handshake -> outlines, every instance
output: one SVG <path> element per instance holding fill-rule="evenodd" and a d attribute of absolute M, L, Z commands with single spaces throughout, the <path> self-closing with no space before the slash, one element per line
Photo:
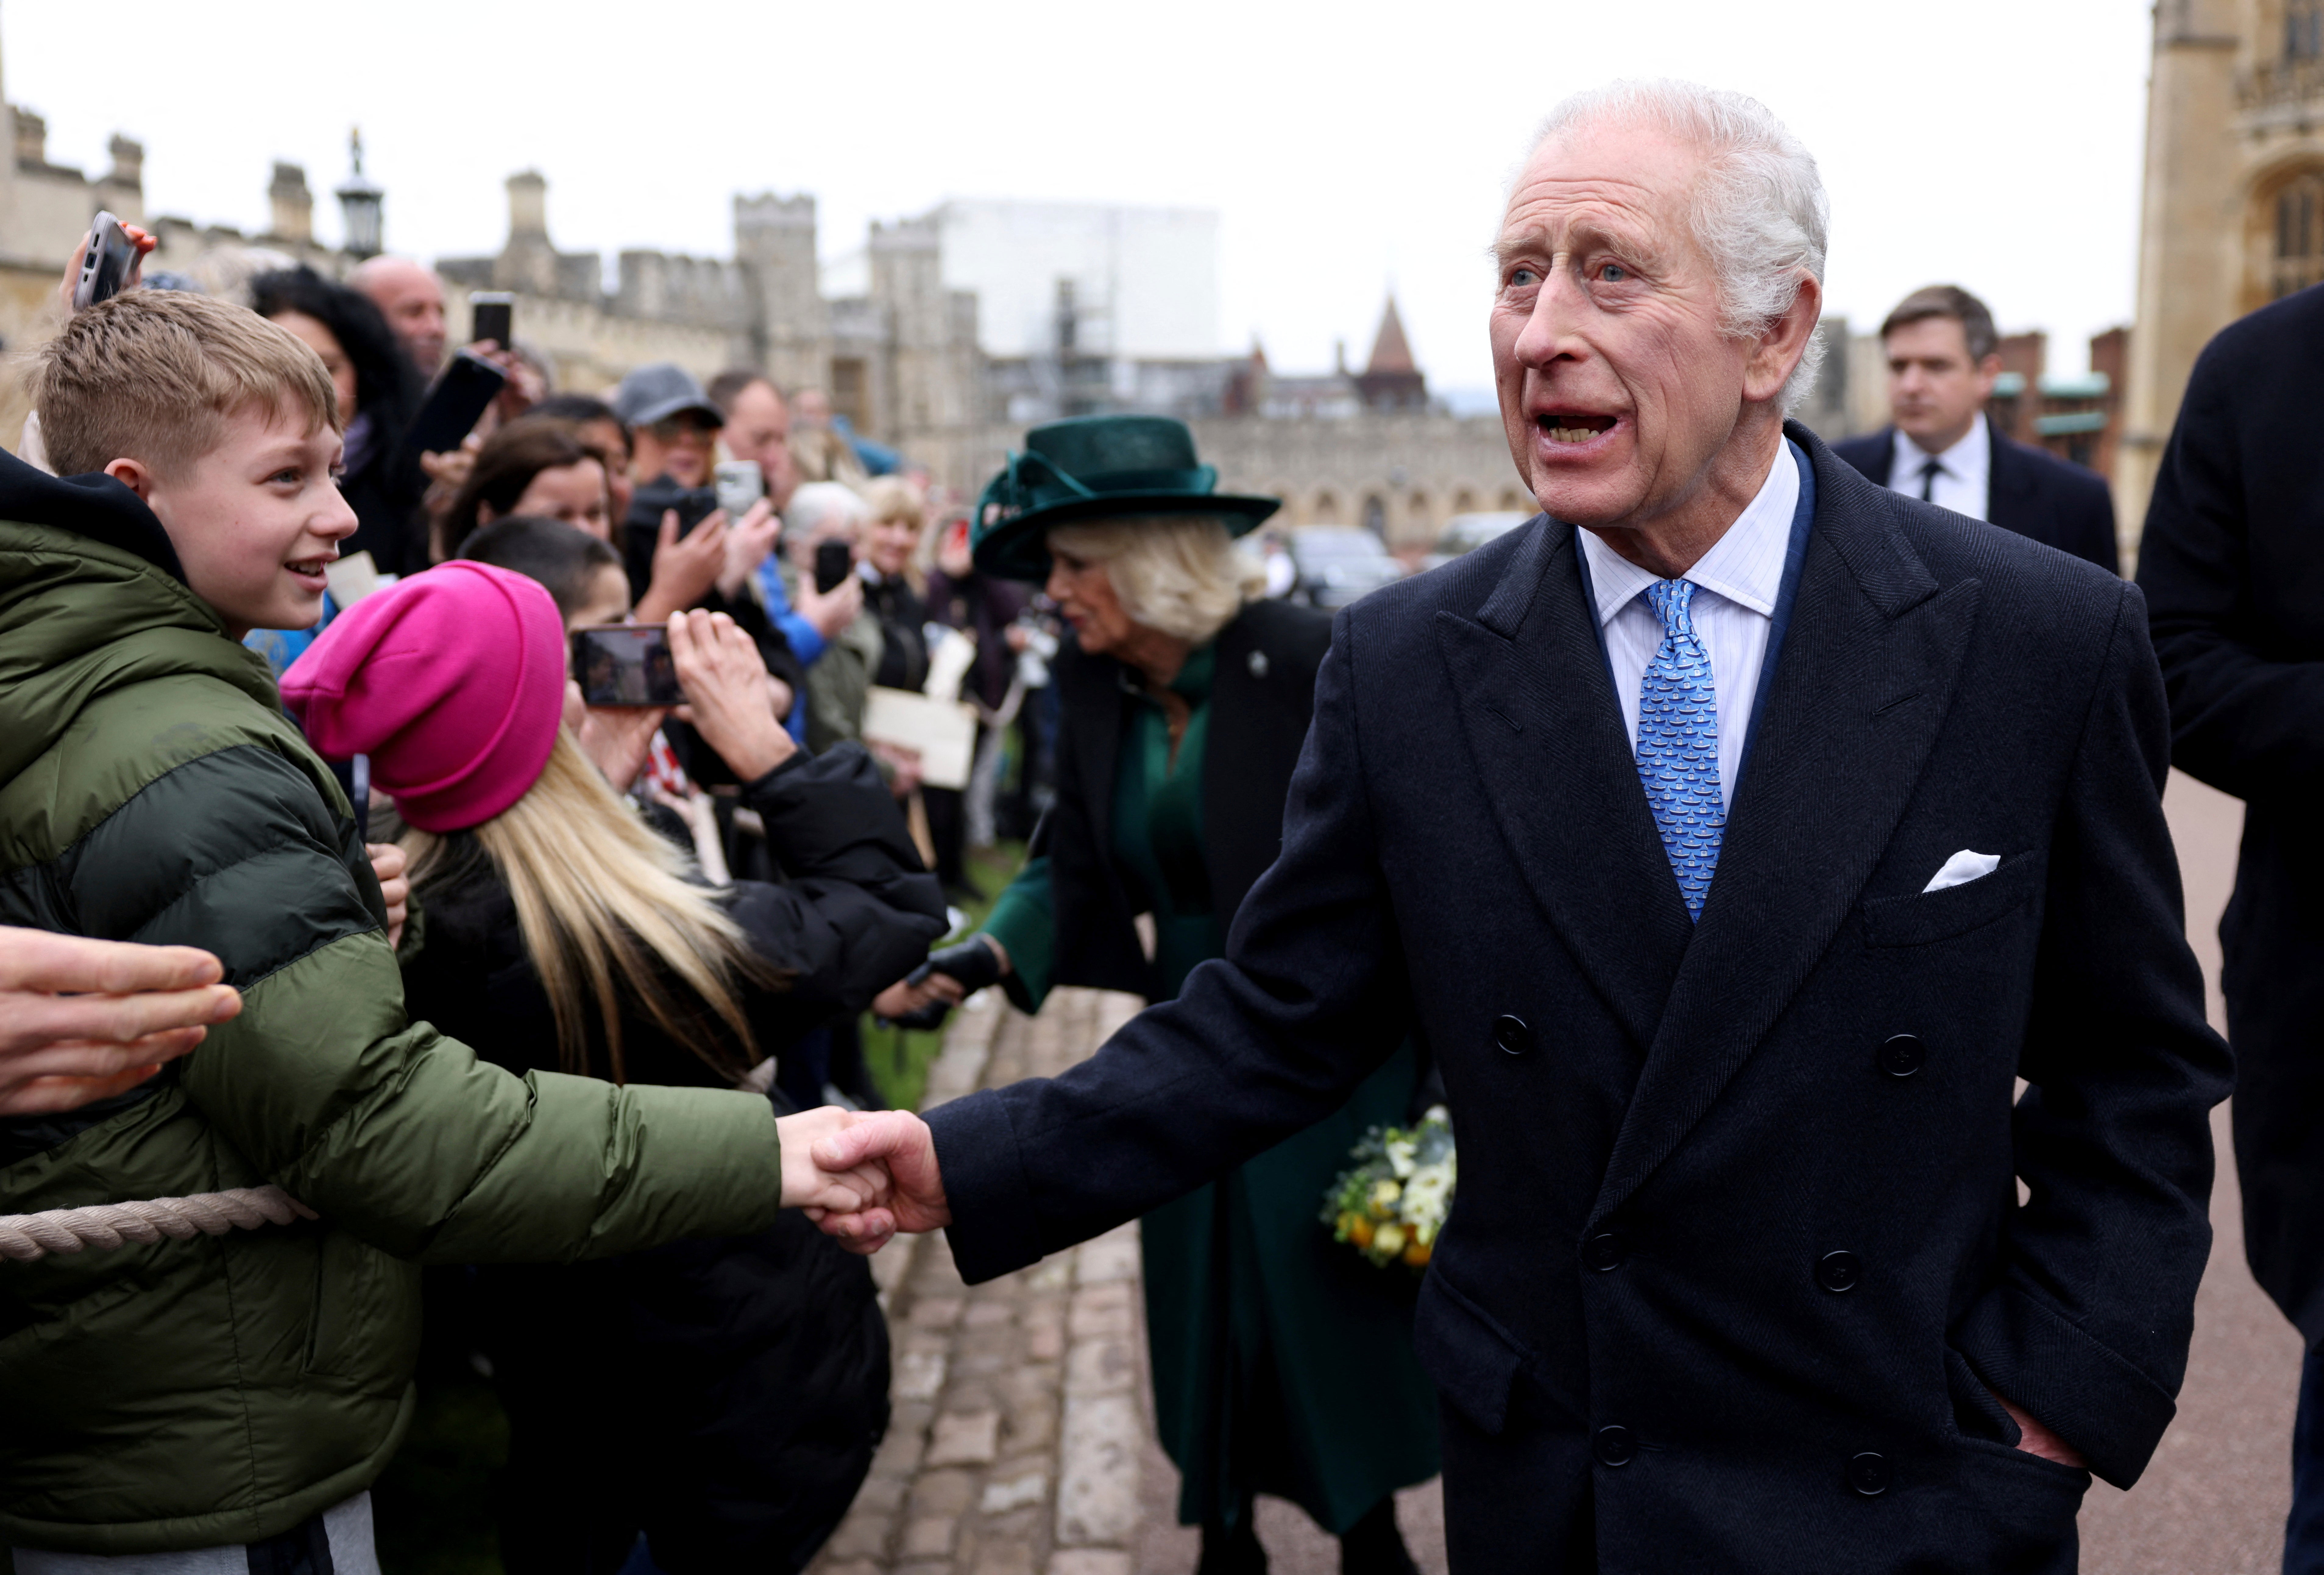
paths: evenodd
<path fill-rule="evenodd" d="M 869 1256 L 898 1232 L 917 1233 L 941 1228 L 951 1221 L 930 1129 L 918 1115 L 904 1111 L 864 1112 L 825 1107 L 779 1119 L 782 1206 L 798 1208 L 850 1251 Z"/>

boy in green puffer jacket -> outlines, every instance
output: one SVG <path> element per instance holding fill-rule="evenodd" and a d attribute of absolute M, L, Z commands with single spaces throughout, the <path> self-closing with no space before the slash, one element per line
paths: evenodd
<path fill-rule="evenodd" d="M 135 290 L 78 313 L 40 357 L 34 400 L 58 480 L 0 455 L 0 924 L 208 949 L 245 1004 L 192 1055 L 133 1092 L 60 1116 L 0 1120 L 0 1211 L 24 1211 L 276 1184 L 318 1213 L 318 1221 L 0 1265 L 0 1546 L 14 1546 L 18 1575 L 60 1568 L 52 1554 L 142 1555 L 140 1572 L 221 1568 L 246 1545 L 250 1568 L 374 1570 L 366 1493 L 409 1424 L 421 1263 L 597 1257 L 676 1239 L 760 1231 L 781 1206 L 847 1207 L 872 1184 L 823 1176 L 807 1153 L 814 1138 L 845 1120 L 835 1110 L 778 1119 L 759 1095 L 505 1073 L 405 1015 L 381 895 L 346 797 L 282 712 L 266 664 L 237 642 L 251 627 L 302 628 L 318 618 L 325 566 L 356 524 L 333 478 L 341 445 L 332 380 L 311 349 L 249 311 L 194 295 Z"/>

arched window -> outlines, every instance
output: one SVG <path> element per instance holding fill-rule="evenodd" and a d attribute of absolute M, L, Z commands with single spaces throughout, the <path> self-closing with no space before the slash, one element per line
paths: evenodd
<path fill-rule="evenodd" d="M 1459 490 L 1454 496 L 1452 510 L 1454 514 L 1464 514 L 1477 511 L 1476 497 L 1472 491 L 1465 487 Z"/>
<path fill-rule="evenodd" d="M 2284 11 L 2284 53 L 2287 62 L 2314 61 L 2324 57 L 2324 0 L 2287 0 Z"/>
<path fill-rule="evenodd" d="M 1366 498 L 1363 514 L 1362 527 L 1385 540 L 1387 531 L 1387 518 L 1385 502 L 1376 494 Z"/>
<path fill-rule="evenodd" d="M 1327 489 L 1315 494 L 1310 511 L 1310 522 L 1319 524 L 1336 524 L 1340 522 L 1340 505 L 1335 494 Z"/>
<path fill-rule="evenodd" d="M 2294 178 L 2279 189 L 2275 201 L 2275 244 L 2271 282 L 2272 296 L 2276 299 L 2324 280 L 2324 172 L 2308 171 Z"/>
<path fill-rule="evenodd" d="M 1536 511 L 1537 505 L 1535 500 L 1513 489 L 1504 489 L 1499 495 L 1497 507 L 1503 511 L 1524 511 L 1527 512 Z"/>

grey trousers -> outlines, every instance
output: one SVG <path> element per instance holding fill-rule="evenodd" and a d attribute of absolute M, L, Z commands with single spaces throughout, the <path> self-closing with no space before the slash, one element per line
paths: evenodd
<path fill-rule="evenodd" d="M 103 1555 L 57 1552 L 23 1548 L 12 1550 L 17 1575 L 381 1575 L 374 1547 L 371 1503 L 367 1491 L 354 1496 L 289 1532 L 263 1543 L 152 1554 Z"/>

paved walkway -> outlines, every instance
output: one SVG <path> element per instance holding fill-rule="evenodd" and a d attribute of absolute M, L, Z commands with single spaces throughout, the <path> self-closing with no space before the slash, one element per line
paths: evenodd
<path fill-rule="evenodd" d="M 962 1285 L 939 1239 L 881 1253 L 874 1265 L 889 1296 L 896 1353 L 894 1423 L 862 1494 L 815 1568 L 816 1575 L 1188 1575 L 1197 1561 L 1197 1534 L 1175 1524 L 1176 1472 L 1153 1441 L 1133 1225 L 1012 1276 L 973 1289 Z M 2300 1342 L 2244 1270 L 2223 1110 L 2218 1127 L 2223 1171 L 2213 1212 L 2218 1238 L 2199 1303 L 2196 1339 L 2179 1420 L 2135 1493 L 2095 1487 L 2082 1519 L 2089 1575 L 2262 1575 L 2275 1569 L 2289 1487 L 2285 1458 Z M 1060 1071 L 1087 1054 L 1137 1007 L 1130 997 L 1061 990 L 1038 1018 L 1026 1019 L 988 995 L 960 1014 L 930 1080 L 930 1105 L 976 1088 Z M 2190 928 L 2217 997 L 2217 917 L 2231 882 L 2241 806 L 2176 776 L 2168 800 L 2188 888 Z M 1289 1505 L 1262 1499 L 1259 1525 L 1277 1575 L 1334 1575 L 1337 1546 Z M 1443 1571 L 1441 1501 L 1433 1484 L 1401 1496 L 1398 1518 L 1429 1575 Z"/>

